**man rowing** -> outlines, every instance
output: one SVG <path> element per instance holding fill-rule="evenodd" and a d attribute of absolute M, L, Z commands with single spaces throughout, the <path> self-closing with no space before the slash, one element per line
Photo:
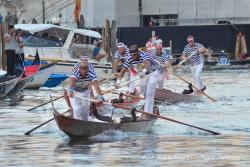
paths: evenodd
<path fill-rule="evenodd" d="M 129 49 L 130 54 L 127 58 L 123 64 L 123 66 L 119 75 L 118 76 L 116 84 L 117 87 L 120 87 L 120 84 L 125 72 L 129 69 L 133 69 L 135 65 L 142 65 L 144 66 L 140 73 L 140 77 L 145 78 L 146 74 L 150 74 L 147 80 L 144 84 L 146 85 L 145 91 L 142 92 L 146 98 L 145 103 L 144 110 L 147 112 L 153 113 L 154 97 L 156 86 L 156 84 L 158 80 L 158 73 L 155 72 L 154 63 L 155 62 L 151 61 L 149 56 L 146 52 L 138 51 L 138 46 L 136 45 L 132 45 Z M 136 89 L 135 88 L 135 83 L 133 83 L 129 88 L 130 93 L 135 93 Z M 144 87 L 143 83 L 141 86 Z"/>
<path fill-rule="evenodd" d="M 129 49 L 127 47 L 124 43 L 121 42 L 116 45 L 117 49 L 117 51 L 115 53 L 113 67 L 114 74 L 116 75 L 119 70 L 121 69 L 122 65 L 125 61 L 127 57 L 128 57 L 130 53 L 129 54 Z"/>
<path fill-rule="evenodd" d="M 76 65 L 75 66 L 73 71 L 69 78 L 69 94 L 73 110 L 73 117 L 76 119 L 84 120 L 88 120 L 90 108 L 90 103 L 89 99 L 91 94 L 90 86 L 93 85 L 95 89 L 97 94 L 97 98 L 98 102 L 97 105 L 101 105 L 103 101 L 103 96 L 102 98 L 101 90 L 97 81 L 97 76 L 95 72 L 94 68 L 92 64 L 88 62 L 88 60 L 87 56 L 82 56 L 81 58 L 81 62 Z"/>
<path fill-rule="evenodd" d="M 164 85 L 164 81 L 166 77 L 167 73 L 163 67 L 162 68 L 162 64 L 164 66 L 169 66 L 169 64 L 170 56 L 165 52 L 163 50 L 162 46 L 158 45 L 157 44 L 156 48 L 154 48 L 149 52 L 150 56 L 150 58 L 156 61 L 155 65 L 157 73 L 158 73 L 158 79 L 159 77 L 157 84 L 157 88 L 161 89 L 162 90 Z"/>
<path fill-rule="evenodd" d="M 193 75 L 195 84 L 196 87 L 202 91 L 206 90 L 206 87 L 202 81 L 201 77 L 202 73 L 202 69 L 204 64 L 202 56 L 202 54 L 207 52 L 208 51 L 202 44 L 194 42 L 194 37 L 191 35 L 187 37 L 187 41 L 188 43 L 185 47 L 181 57 L 184 60 L 186 60 L 188 56 L 192 55 L 190 58 L 189 62 L 191 66 L 191 71 Z M 192 89 L 188 92 L 184 92 L 187 93 L 191 93 L 193 92 Z"/>

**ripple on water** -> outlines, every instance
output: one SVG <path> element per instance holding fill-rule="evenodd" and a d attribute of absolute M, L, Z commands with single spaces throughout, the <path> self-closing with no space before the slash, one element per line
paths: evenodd
<path fill-rule="evenodd" d="M 0 148 L 0 166 L 111 166 L 178 166 L 193 167 L 202 165 L 205 166 L 249 166 L 250 139 L 250 116 L 250 97 L 249 86 L 250 80 L 248 71 L 212 71 L 204 73 L 204 79 L 207 85 L 207 93 L 218 101 L 216 103 L 210 102 L 205 96 L 199 103 L 181 103 L 173 105 L 164 105 L 160 106 L 161 114 L 190 124 L 222 133 L 222 135 L 214 136 L 199 130 L 163 120 L 158 120 L 150 133 L 126 133 L 119 131 L 109 131 L 91 138 L 92 139 L 71 140 L 62 132 L 58 128 L 55 122 L 51 122 L 37 130 L 29 136 L 23 136 L 24 133 L 39 124 L 53 117 L 50 104 L 29 112 L 26 110 L 49 100 L 49 93 L 58 98 L 62 93 L 62 88 L 25 91 L 24 101 L 21 101 L 19 106 L 9 106 L 9 100 L 0 100 Z M 170 88 L 175 91 L 180 92 L 188 87 L 172 76 L 172 80 L 166 83 L 166 88 Z M 68 107 L 62 99 L 54 103 L 61 113 Z M 190 80 L 191 74 L 180 74 Z"/>

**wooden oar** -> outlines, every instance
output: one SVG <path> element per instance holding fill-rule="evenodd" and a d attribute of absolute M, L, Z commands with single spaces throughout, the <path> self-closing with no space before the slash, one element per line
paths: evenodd
<path fill-rule="evenodd" d="M 64 96 L 68 106 L 70 109 L 63 113 L 61 114 L 63 115 L 71 111 L 72 113 L 73 110 L 71 105 L 70 100 L 67 94 L 67 92 L 64 86 L 63 85 L 64 92 Z M 44 125 L 52 121 L 53 120 L 55 119 L 53 118 L 50 119 L 32 129 L 25 133 L 25 135 L 28 135 L 32 132 Z M 50 101 L 52 104 L 54 108 L 52 97 L 50 95 Z"/>
<path fill-rule="evenodd" d="M 170 70 L 172 71 L 177 68 L 184 63 L 194 55 L 197 53 L 196 51 L 194 52 L 188 56 L 185 60 L 183 60 L 176 65 L 171 69 Z"/>
<path fill-rule="evenodd" d="M 220 135 L 220 133 L 216 132 L 203 128 L 196 126 L 186 123 L 180 121 L 167 117 L 159 115 L 154 114 L 140 110 L 136 110 L 136 112 L 137 112 L 148 115 L 158 118 L 166 120 L 180 124 L 194 128 L 204 131 L 208 132 L 214 135 Z M 125 109 L 128 110 L 132 110 L 132 108 L 124 106 L 125 105 L 116 104 L 112 104 L 112 106 L 119 108 Z"/>
<path fill-rule="evenodd" d="M 145 100 L 145 98 L 138 96 L 131 95 L 124 93 L 121 94 L 124 96 L 129 97 L 134 99 Z M 109 92 L 112 94 L 120 95 L 120 93 L 116 92 Z"/>
<path fill-rule="evenodd" d="M 195 86 L 193 85 L 182 77 L 178 75 L 174 72 L 173 73 L 173 68 L 169 70 L 166 70 L 172 73 L 172 74 L 181 80 L 190 85 L 191 84 L 193 88 L 199 92 L 200 93 L 204 95 L 211 100 L 211 101 L 216 102 L 216 100 L 210 96 L 208 95 L 203 91 L 202 91 Z M 155 62 L 164 68 L 166 68 L 166 66 L 165 66 L 158 61 L 156 59 Z"/>
<path fill-rule="evenodd" d="M 35 109 L 45 105 L 51 103 L 51 101 L 47 101 L 49 102 L 46 102 L 35 107 L 29 109 L 26 111 L 31 111 Z M 115 76 L 110 76 L 112 77 L 104 78 L 98 81 L 98 83 L 99 83 L 103 82 L 107 80 L 114 79 L 117 77 Z M 56 101 L 64 97 L 64 95 L 59 97 L 58 97 L 52 100 L 52 101 Z"/>
<path fill-rule="evenodd" d="M 25 135 L 30 135 L 30 133 L 34 131 L 44 125 L 52 121 L 53 120 L 55 119 L 53 118 L 50 119 L 43 123 L 37 126 L 25 133 Z M 65 114 L 73 110 L 71 109 L 70 109 L 65 112 L 61 114 Z"/>
<path fill-rule="evenodd" d="M 46 102 L 35 107 L 29 109 L 26 111 L 31 111 L 35 109 L 50 103 L 52 101 L 47 101 L 49 102 Z M 60 99 L 64 97 L 65 96 L 62 96 L 58 97 L 52 100 L 53 101 L 59 100 Z"/>
<path fill-rule="evenodd" d="M 125 83 L 120 84 L 120 87 L 125 86 L 131 83 L 132 82 L 136 81 L 140 79 L 139 75 L 138 77 L 136 77 L 133 79 L 129 81 L 123 82 Z M 101 93 L 103 94 L 103 95 L 113 91 L 117 89 L 115 86 L 114 88 L 112 88 Z"/>

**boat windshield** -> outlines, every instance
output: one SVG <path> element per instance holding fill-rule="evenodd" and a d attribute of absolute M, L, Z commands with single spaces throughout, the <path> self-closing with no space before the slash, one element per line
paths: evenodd
<path fill-rule="evenodd" d="M 49 29 L 45 31 L 38 32 L 34 34 L 27 36 L 24 39 L 24 44 L 25 46 L 34 47 L 62 47 L 64 44 L 69 33 L 69 31 L 67 30 L 63 30 L 52 28 L 54 29 Z"/>

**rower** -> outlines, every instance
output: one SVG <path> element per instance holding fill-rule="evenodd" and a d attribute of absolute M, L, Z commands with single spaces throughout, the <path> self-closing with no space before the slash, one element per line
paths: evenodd
<path fill-rule="evenodd" d="M 155 72 L 154 63 L 156 62 L 151 61 L 149 56 L 146 52 L 138 51 L 138 46 L 136 45 L 131 45 L 129 49 L 130 55 L 125 61 L 122 68 L 120 73 L 117 79 L 116 86 L 116 87 L 120 87 L 120 84 L 125 72 L 129 69 L 133 68 L 133 66 L 143 64 L 144 66 L 141 72 L 140 73 L 140 77 L 142 78 L 146 78 L 145 83 L 141 83 L 141 90 L 145 90 L 142 92 L 146 98 L 145 103 L 144 110 L 147 112 L 153 113 L 154 97 L 156 86 L 156 84 L 158 80 L 158 73 Z M 136 91 L 135 88 L 135 83 L 131 83 L 133 84 L 129 88 L 130 93 L 134 93 Z M 144 77 L 151 72 L 154 72 L 148 77 Z"/>
<path fill-rule="evenodd" d="M 202 69 L 204 64 L 202 56 L 202 53 L 206 53 L 208 51 L 202 44 L 194 42 L 194 37 L 191 35 L 187 37 L 187 41 L 188 43 L 185 47 L 181 57 L 182 59 L 186 60 L 188 56 L 194 53 L 195 53 L 190 59 L 191 70 L 194 78 L 195 86 L 202 91 L 206 90 L 206 87 L 202 81 L 201 77 L 202 73 Z M 188 92 L 191 93 L 192 93 L 192 91 Z"/>
<path fill-rule="evenodd" d="M 124 62 L 129 55 L 130 53 L 129 54 L 129 49 L 127 47 L 124 43 L 121 42 L 116 45 L 117 49 L 117 51 L 115 53 L 113 67 L 113 71 L 116 76 L 117 74 L 117 72 L 119 72 L 122 66 L 122 62 L 123 64 Z"/>
<path fill-rule="evenodd" d="M 156 68 L 157 73 L 158 71 L 158 75 L 159 79 L 157 83 L 157 88 L 162 90 L 164 85 L 164 81 L 167 75 L 167 73 L 163 67 L 162 66 L 162 65 L 166 66 L 170 66 L 169 65 L 170 56 L 163 51 L 162 46 L 158 45 L 157 45 L 155 49 L 153 49 L 149 52 L 150 54 L 150 58 L 155 60 L 157 61 L 155 66 Z"/>
<path fill-rule="evenodd" d="M 89 98 L 90 98 L 91 93 L 90 86 L 93 85 L 96 91 L 97 95 L 97 100 L 98 100 L 97 104 L 98 106 L 102 104 L 103 100 L 103 98 L 101 94 L 101 90 L 97 81 L 97 77 L 94 68 L 92 64 L 88 62 L 88 60 L 87 56 L 82 56 L 81 58 L 81 62 L 76 65 L 75 66 L 72 74 L 70 75 L 69 80 L 69 95 L 70 97 L 73 110 L 73 117 L 76 119 L 84 120 L 88 120 L 90 107 L 90 101 L 88 100 L 84 100 L 80 97 Z"/>

